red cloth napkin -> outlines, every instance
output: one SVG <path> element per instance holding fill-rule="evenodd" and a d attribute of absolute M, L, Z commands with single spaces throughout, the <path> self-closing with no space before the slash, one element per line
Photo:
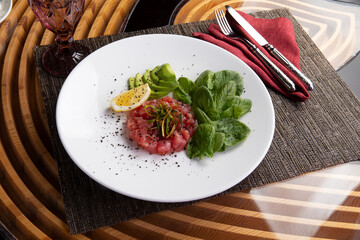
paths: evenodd
<path fill-rule="evenodd" d="M 236 32 L 241 33 L 254 44 L 292 80 L 296 85 L 296 91 L 292 92 L 286 90 L 282 85 L 265 66 L 241 41 L 232 39 L 224 35 L 217 24 L 210 24 L 209 29 L 209 34 L 199 33 L 193 33 L 194 36 L 217 45 L 225 49 L 234 54 L 246 63 L 249 67 L 253 69 L 262 80 L 265 85 L 293 100 L 302 102 L 307 100 L 310 96 L 307 90 L 307 86 L 293 73 L 284 66 L 276 59 L 270 55 L 267 51 L 253 40 L 244 29 L 237 24 L 235 24 L 233 18 L 227 15 L 228 20 L 231 24 L 234 30 L 236 25 Z M 300 70 L 300 56 L 299 49 L 296 42 L 292 22 L 288 19 L 283 17 L 272 19 L 262 19 L 253 17 L 245 13 L 238 11 L 263 37 L 276 48 L 290 61 Z"/>

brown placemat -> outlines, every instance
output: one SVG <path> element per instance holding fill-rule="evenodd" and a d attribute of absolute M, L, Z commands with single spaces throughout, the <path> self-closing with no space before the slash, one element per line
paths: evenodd
<path fill-rule="evenodd" d="M 252 14 L 257 17 L 264 18 L 286 17 L 292 20 L 301 55 L 301 64 L 303 72 L 314 81 L 315 89 L 311 93 L 311 98 L 304 103 L 293 102 L 274 92 L 269 90 L 275 108 L 276 126 L 273 142 L 268 153 L 257 169 L 248 177 L 239 184 L 217 196 L 227 194 L 273 182 L 284 180 L 304 173 L 359 159 L 360 153 L 360 103 L 327 60 L 287 9 L 278 9 Z M 72 234 L 89 231 L 104 226 L 110 225 L 149 214 L 186 205 L 191 203 L 159 203 L 138 200 L 118 194 L 99 185 L 82 172 L 72 161 L 66 153 L 58 137 L 55 122 L 55 115 L 56 101 L 63 82 L 65 78 L 57 78 L 46 73 L 41 66 L 41 55 L 47 46 L 34 48 L 34 54 L 52 136 L 53 155 L 57 161 L 62 194 L 65 206 L 67 221 Z M 81 40 L 92 51 L 113 41 L 131 36 L 155 33 L 177 34 L 191 36 L 193 32 L 207 32 L 209 21 L 170 26 Z"/>

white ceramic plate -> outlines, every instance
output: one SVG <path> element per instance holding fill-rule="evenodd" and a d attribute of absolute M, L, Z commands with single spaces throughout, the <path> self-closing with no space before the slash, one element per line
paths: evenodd
<path fill-rule="evenodd" d="M 132 197 L 145 200 L 163 202 L 177 202 L 201 199 L 217 194 L 237 184 L 252 172 L 259 164 L 267 152 L 272 141 L 275 123 L 273 106 L 266 88 L 256 74 L 245 64 L 233 55 L 214 45 L 198 39 L 177 35 L 154 34 L 132 37 L 117 41 L 95 51 L 85 59 L 73 70 L 64 83 L 57 102 L 56 119 L 59 136 L 67 152 L 74 162 L 88 175 L 99 183 L 119 193 Z M 109 108 L 109 101 L 128 87 L 128 78 L 164 63 L 169 63 L 178 77 L 183 76 L 195 80 L 200 73 L 208 69 L 213 71 L 226 70 L 236 70 L 244 77 L 245 89 L 243 97 L 251 99 L 253 103 L 252 110 L 240 119 L 252 129 L 250 136 L 242 143 L 222 153 L 216 153 L 213 158 L 203 159 L 189 159 L 184 151 L 168 156 L 150 155 L 128 139 L 125 122 L 127 113 L 114 113 Z"/>
<path fill-rule="evenodd" d="M 0 0 L 0 23 L 7 17 L 11 10 L 12 6 L 12 0 Z"/>

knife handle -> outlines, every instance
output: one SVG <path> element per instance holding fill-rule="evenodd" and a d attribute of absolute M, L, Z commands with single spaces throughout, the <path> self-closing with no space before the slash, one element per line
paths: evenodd
<path fill-rule="evenodd" d="M 254 53 L 274 75 L 283 85 L 288 91 L 295 91 L 296 89 L 295 84 L 269 59 L 266 56 L 266 55 L 261 52 L 256 46 L 246 39 L 242 39 L 242 40 Z"/>
<path fill-rule="evenodd" d="M 313 90 L 314 87 L 312 81 L 307 77 L 297 68 L 284 56 L 275 48 L 271 45 L 270 44 L 266 44 L 265 47 L 273 56 L 281 62 L 287 67 L 294 73 L 307 85 L 309 90 Z"/>

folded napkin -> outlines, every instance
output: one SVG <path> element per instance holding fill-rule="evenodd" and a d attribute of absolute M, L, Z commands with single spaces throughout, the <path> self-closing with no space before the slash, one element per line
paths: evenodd
<path fill-rule="evenodd" d="M 218 25 L 214 24 L 210 24 L 208 29 L 209 34 L 194 32 L 194 36 L 217 45 L 227 50 L 235 55 L 245 62 L 249 67 L 253 69 L 262 80 L 266 86 L 282 94 L 290 99 L 303 102 L 307 100 L 310 96 L 306 85 L 276 59 L 269 54 L 263 47 L 256 43 L 240 25 L 234 23 L 234 21 L 231 16 L 226 15 L 228 20 L 231 24 L 233 28 L 237 33 L 241 33 L 243 37 L 247 38 L 254 44 L 292 80 L 296 85 L 296 91 L 292 92 L 286 90 L 282 85 L 272 74 L 266 67 L 247 47 L 244 43 L 226 36 L 222 33 Z M 281 17 L 273 19 L 266 19 L 256 18 L 242 12 L 238 11 L 269 43 L 275 47 L 299 69 L 300 69 L 300 56 L 299 49 L 296 42 L 293 27 L 291 22 L 288 18 Z"/>

